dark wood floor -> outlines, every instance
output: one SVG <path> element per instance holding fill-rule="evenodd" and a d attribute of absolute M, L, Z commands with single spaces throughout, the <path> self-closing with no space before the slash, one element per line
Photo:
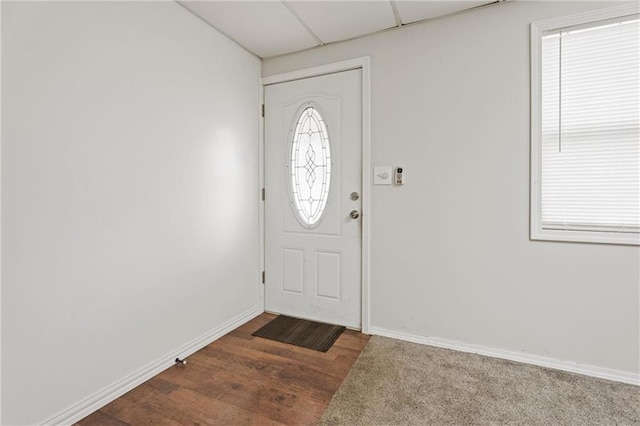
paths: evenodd
<path fill-rule="evenodd" d="M 316 424 L 338 388 L 368 341 L 369 336 L 350 330 L 344 332 L 329 351 L 325 353 L 251 336 L 253 332 L 276 316 L 265 313 L 190 356 L 186 366 L 175 366 L 170 368 L 80 421 L 77 425 L 144 425 L 249 424 L 264 425 L 287 424 Z"/>

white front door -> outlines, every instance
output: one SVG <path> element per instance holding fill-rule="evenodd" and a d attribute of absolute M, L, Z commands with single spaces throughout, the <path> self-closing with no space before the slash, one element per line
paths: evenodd
<path fill-rule="evenodd" d="M 362 159 L 362 78 L 361 69 L 265 86 L 265 310 L 272 312 L 356 328 L 361 328 L 361 217 Z"/>

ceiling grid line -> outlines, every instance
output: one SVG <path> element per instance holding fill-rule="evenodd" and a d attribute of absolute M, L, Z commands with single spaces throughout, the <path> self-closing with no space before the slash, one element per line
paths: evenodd
<path fill-rule="evenodd" d="M 396 23 L 397 27 L 402 27 L 403 23 L 400 14 L 399 14 L 395 0 L 388 0 L 390 1 L 390 5 L 392 9 Z"/>
<path fill-rule="evenodd" d="M 319 44 L 320 45 L 324 45 L 325 43 L 324 42 L 307 24 L 293 9 L 288 3 L 287 1 L 282 0 L 281 2 L 285 7 L 298 21 L 307 31 Z"/>

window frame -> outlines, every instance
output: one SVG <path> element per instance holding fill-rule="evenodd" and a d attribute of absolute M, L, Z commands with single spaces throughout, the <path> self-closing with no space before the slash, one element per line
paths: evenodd
<path fill-rule="evenodd" d="M 546 32 L 579 25 L 590 24 L 640 13 L 640 6 L 634 3 L 586 12 L 574 15 L 549 19 L 532 23 L 530 35 L 531 49 L 530 73 L 531 83 L 530 91 L 531 95 L 530 174 L 530 240 L 537 240 L 575 242 L 627 245 L 640 245 L 640 234 L 629 232 L 602 232 L 582 230 L 560 230 L 542 229 L 541 198 L 542 138 L 541 132 L 542 114 L 541 96 L 542 90 L 541 79 L 542 75 L 541 48 L 542 35 Z"/>

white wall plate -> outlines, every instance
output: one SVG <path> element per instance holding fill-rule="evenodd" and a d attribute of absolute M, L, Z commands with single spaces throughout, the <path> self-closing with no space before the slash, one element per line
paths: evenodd
<path fill-rule="evenodd" d="M 393 169 L 391 166 L 378 166 L 374 168 L 374 178 L 373 185 L 392 185 Z"/>

